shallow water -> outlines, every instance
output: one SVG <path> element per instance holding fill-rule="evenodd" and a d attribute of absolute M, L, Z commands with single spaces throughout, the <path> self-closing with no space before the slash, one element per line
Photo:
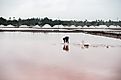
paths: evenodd
<path fill-rule="evenodd" d="M 121 80 L 121 63 L 120 65 L 121 57 L 121 40 L 116 39 L 112 38 L 103 37 L 80 33 L 32 33 L 12 32 L 1 32 L 0 35 L 0 80 L 92 80 Z M 61 39 L 65 36 L 69 36 L 70 37 L 69 44 L 63 44 L 63 39 Z M 90 44 L 89 45 L 89 47 L 84 47 L 82 42 Z"/>

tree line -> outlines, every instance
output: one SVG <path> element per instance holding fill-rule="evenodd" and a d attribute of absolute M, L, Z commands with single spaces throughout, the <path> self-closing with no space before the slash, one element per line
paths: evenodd
<path fill-rule="evenodd" d="M 119 26 L 121 27 L 121 21 L 119 21 L 121 20 L 117 21 L 107 20 L 109 21 L 100 20 L 90 21 L 86 20 L 82 21 L 70 20 L 71 21 L 63 20 L 53 20 L 46 17 L 44 18 L 36 18 L 24 19 L 18 18 L 20 19 L 15 19 L 15 16 L 11 21 L 11 18 L 9 18 L 9 20 L 6 19 L 2 17 L 0 17 L 0 25 L 6 25 L 4 26 L 11 25 L 12 25 L 16 27 L 16 28 L 20 28 L 18 27 L 22 25 L 32 26 L 39 25 L 41 27 L 45 25 L 46 24 L 48 24 L 52 27 L 56 25 L 60 25 L 67 26 L 75 25 L 76 27 L 79 26 L 83 26 L 81 27 L 85 26 L 89 26 L 87 27 L 92 26 L 106 25 L 108 28 L 110 25 Z"/>

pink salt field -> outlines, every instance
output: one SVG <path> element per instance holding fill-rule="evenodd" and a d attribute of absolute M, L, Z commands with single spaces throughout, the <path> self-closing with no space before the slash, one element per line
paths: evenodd
<path fill-rule="evenodd" d="M 121 80 L 120 73 L 121 75 L 121 63 L 120 65 L 121 57 L 121 40 L 119 39 L 104 37 L 81 33 L 34 33 L 14 32 L 1 32 L 0 35 L 0 80 Z M 63 42 L 63 37 L 65 36 L 69 36 L 69 44 L 66 44 L 68 48 L 64 48 L 65 44 Z M 89 46 L 85 48 L 84 44 L 87 44 L 88 42 Z"/>

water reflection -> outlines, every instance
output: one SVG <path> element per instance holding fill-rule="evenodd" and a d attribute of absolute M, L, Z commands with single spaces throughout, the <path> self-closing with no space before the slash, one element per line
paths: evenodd
<path fill-rule="evenodd" d="M 89 46 L 85 45 L 81 46 L 82 49 L 89 48 Z"/>
<path fill-rule="evenodd" d="M 68 52 L 69 50 L 69 44 L 68 43 L 64 43 L 63 50 Z"/>
<path fill-rule="evenodd" d="M 90 44 L 88 43 L 84 43 L 86 42 L 82 41 L 81 46 L 82 49 L 87 48 L 89 48 Z"/>

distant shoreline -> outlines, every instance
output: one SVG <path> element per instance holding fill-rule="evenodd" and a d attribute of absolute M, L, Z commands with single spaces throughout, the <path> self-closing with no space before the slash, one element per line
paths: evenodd
<path fill-rule="evenodd" d="M 9 25 L 15 26 L 19 28 L 19 27 L 23 25 L 30 26 L 28 27 L 39 25 L 37 26 L 41 27 L 47 24 L 48 24 L 52 27 L 57 25 L 68 26 L 77 26 L 75 27 L 82 26 L 86 26 L 90 27 L 91 26 L 95 26 L 106 25 L 106 27 L 108 27 L 112 25 L 114 26 L 118 26 L 121 27 L 121 22 L 118 18 L 116 21 L 110 20 L 110 19 L 106 21 L 102 20 L 98 20 L 88 21 L 86 18 L 84 21 L 80 21 L 79 19 L 79 21 L 73 20 L 60 20 L 58 19 L 54 20 L 47 17 L 43 18 L 35 18 L 21 19 L 22 18 L 16 19 L 15 16 L 12 20 L 10 16 L 9 19 L 6 19 L 2 17 L 0 17 L 0 25 L 8 26 Z"/>

